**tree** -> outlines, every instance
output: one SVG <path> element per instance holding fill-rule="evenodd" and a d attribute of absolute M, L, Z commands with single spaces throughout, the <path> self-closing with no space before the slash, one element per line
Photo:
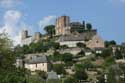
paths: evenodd
<path fill-rule="evenodd" d="M 85 68 L 84 64 L 75 64 L 75 71 L 78 71 L 85 70 Z"/>
<path fill-rule="evenodd" d="M 72 77 L 69 77 L 65 79 L 63 83 L 78 83 L 76 79 Z"/>
<path fill-rule="evenodd" d="M 69 53 L 66 53 L 62 54 L 62 61 L 66 62 L 64 63 L 71 62 L 73 58 L 73 55 Z"/>
<path fill-rule="evenodd" d="M 87 30 L 90 30 L 88 31 L 92 30 L 92 24 L 91 23 L 87 23 L 86 26 Z"/>
<path fill-rule="evenodd" d="M 69 47 L 66 45 L 62 45 L 61 47 L 60 45 L 60 49 L 67 49 Z"/>
<path fill-rule="evenodd" d="M 61 44 L 57 43 L 53 42 L 54 43 L 51 43 L 54 49 L 59 49 L 60 45 Z"/>
<path fill-rule="evenodd" d="M 110 41 L 105 41 L 105 47 L 107 47 L 107 48 L 112 45 L 117 45 L 116 41 L 112 40 Z"/>
<path fill-rule="evenodd" d="M 108 48 L 106 50 L 105 48 L 102 52 L 101 56 L 104 58 L 108 57 L 112 55 L 112 49 Z"/>
<path fill-rule="evenodd" d="M 120 77 L 122 74 L 120 67 L 117 65 L 114 65 L 110 66 L 110 67 L 108 71 L 108 82 L 106 83 L 124 83 L 124 81 L 122 81 Z"/>
<path fill-rule="evenodd" d="M 46 83 L 62 83 L 61 80 L 57 79 L 48 79 Z"/>
<path fill-rule="evenodd" d="M 36 72 L 38 75 L 40 77 L 45 80 L 46 80 L 47 76 L 47 73 L 46 72 L 37 70 Z"/>
<path fill-rule="evenodd" d="M 55 26 L 53 25 L 47 25 L 49 26 L 45 26 L 44 29 L 46 31 L 47 35 L 51 36 L 49 37 L 53 37 L 53 36 L 55 33 Z"/>
<path fill-rule="evenodd" d="M 82 50 L 77 54 L 80 55 L 85 56 L 85 52 Z"/>
<path fill-rule="evenodd" d="M 77 42 L 77 47 L 82 48 L 86 48 L 86 45 L 83 43 L 79 42 L 78 44 Z"/>
<path fill-rule="evenodd" d="M 78 81 L 87 80 L 88 76 L 86 72 L 84 71 L 86 70 L 78 70 L 80 71 L 76 71 L 74 75 L 74 79 L 75 77 Z"/>
<path fill-rule="evenodd" d="M 53 65 L 53 70 L 58 74 L 65 74 L 66 72 L 63 65 L 61 64 L 57 64 Z"/>
<path fill-rule="evenodd" d="M 22 69 L 17 69 L 14 65 L 15 61 L 15 57 L 14 53 L 12 49 L 12 42 L 5 33 L 1 33 L 3 34 L 0 34 L 0 83 L 22 83 L 24 80 L 24 74 Z"/>
<path fill-rule="evenodd" d="M 110 67 L 110 66 L 115 64 L 115 61 L 113 57 L 111 56 L 110 56 L 106 58 L 103 64 L 103 66 L 105 69 L 109 67 Z"/>

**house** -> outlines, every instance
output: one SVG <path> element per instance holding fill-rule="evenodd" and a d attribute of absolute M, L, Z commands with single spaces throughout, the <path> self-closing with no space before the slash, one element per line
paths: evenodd
<path fill-rule="evenodd" d="M 48 75 L 46 82 L 47 83 L 61 83 L 61 81 L 60 81 L 58 76 L 56 72 L 52 71 L 47 73 Z"/>
<path fill-rule="evenodd" d="M 47 59 L 45 55 L 35 54 L 33 54 L 31 55 L 23 61 L 25 62 L 24 67 L 26 68 L 33 72 L 37 70 L 39 70 L 47 72 L 48 70 L 48 66 L 49 68 Z"/>
<path fill-rule="evenodd" d="M 60 44 L 61 45 L 67 45 L 69 47 L 77 47 L 77 43 L 84 43 L 87 41 L 85 40 L 90 40 L 93 36 L 93 35 L 97 34 L 96 33 L 92 31 L 93 32 L 89 32 L 85 31 L 87 32 L 81 33 L 75 32 L 69 35 L 64 35 L 60 36 L 58 41 Z"/>
<path fill-rule="evenodd" d="M 58 79 L 58 76 L 56 72 L 52 71 L 51 71 L 47 73 L 48 75 L 47 80 L 52 79 Z"/>
<path fill-rule="evenodd" d="M 74 55 L 78 54 L 81 50 L 81 49 L 77 47 L 73 47 L 71 48 L 61 49 L 57 51 L 60 52 L 62 54 L 66 53 L 70 53 Z"/>
<path fill-rule="evenodd" d="M 94 32 L 85 32 L 83 33 L 79 33 L 75 34 L 65 35 L 61 36 L 58 41 L 60 44 L 61 45 L 66 45 L 71 48 L 72 47 L 77 47 L 77 43 L 82 43 L 86 44 L 87 47 L 92 49 L 97 48 L 104 48 L 104 42 L 102 38 L 97 34 Z"/>
<path fill-rule="evenodd" d="M 21 69 L 24 65 L 23 59 L 21 57 L 17 57 L 16 60 L 16 64 L 15 64 L 17 68 L 21 67 Z"/>
<path fill-rule="evenodd" d="M 104 40 L 98 35 L 94 35 L 91 40 L 89 40 L 86 44 L 86 46 L 92 49 L 97 48 L 104 48 L 105 47 L 104 42 Z"/>

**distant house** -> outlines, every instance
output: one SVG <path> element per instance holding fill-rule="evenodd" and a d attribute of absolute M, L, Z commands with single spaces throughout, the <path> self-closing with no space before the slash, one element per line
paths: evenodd
<path fill-rule="evenodd" d="M 47 73 L 48 75 L 47 80 L 52 79 L 58 79 L 58 76 L 56 72 L 52 71 Z"/>
<path fill-rule="evenodd" d="M 81 49 L 77 47 L 74 47 L 70 48 L 62 49 L 58 50 L 61 54 L 66 53 L 70 53 L 74 55 L 78 54 L 81 50 Z"/>
<path fill-rule="evenodd" d="M 77 47 L 77 43 L 86 43 L 86 40 L 88 40 L 92 39 L 93 35 L 97 34 L 96 33 L 92 31 L 89 33 L 90 32 L 79 33 L 75 32 L 69 35 L 64 35 L 60 36 L 59 40 L 57 41 L 61 44 L 59 45 L 67 45 L 69 47 Z"/>
<path fill-rule="evenodd" d="M 34 71 L 39 70 L 47 72 L 48 70 L 48 62 L 46 56 L 44 55 L 33 54 L 31 55 L 27 58 L 26 57 L 24 67 L 30 70 L 30 71 Z"/>
<path fill-rule="evenodd" d="M 61 82 L 58 77 L 57 73 L 53 71 L 47 73 L 48 75 L 46 82 L 47 83 L 61 83 Z"/>
<path fill-rule="evenodd" d="M 86 46 L 92 49 L 97 48 L 104 48 L 105 46 L 104 47 L 104 42 L 102 38 L 98 35 L 94 35 L 91 40 L 89 40 L 86 44 Z"/>
<path fill-rule="evenodd" d="M 22 68 L 24 66 L 23 61 L 24 60 L 20 57 L 17 57 L 16 60 L 16 66 L 17 68 L 20 67 Z"/>
<path fill-rule="evenodd" d="M 60 44 L 61 45 L 67 45 L 69 47 L 77 47 L 77 43 L 82 43 L 86 44 L 86 46 L 92 49 L 97 48 L 104 48 L 104 42 L 102 38 L 100 36 L 93 32 L 87 33 L 89 32 L 85 32 L 83 33 L 77 34 L 65 35 L 61 36 L 58 41 Z"/>

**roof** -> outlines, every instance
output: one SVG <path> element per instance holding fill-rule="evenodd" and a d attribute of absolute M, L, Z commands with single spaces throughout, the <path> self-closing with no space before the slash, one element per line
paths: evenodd
<path fill-rule="evenodd" d="M 39 56 L 41 55 L 33 55 L 35 56 L 31 56 L 30 59 L 25 59 L 25 63 L 30 64 L 43 63 L 47 63 L 47 59 L 45 55 Z"/>
<path fill-rule="evenodd" d="M 52 71 L 50 72 L 48 72 L 48 76 L 47 79 L 58 79 L 58 76 L 56 72 Z"/>
<path fill-rule="evenodd" d="M 85 32 L 83 33 L 74 34 L 66 35 L 62 35 L 59 39 L 60 42 L 67 41 L 83 41 L 87 39 L 90 39 L 96 34 L 92 32 L 87 33 L 89 32 Z"/>

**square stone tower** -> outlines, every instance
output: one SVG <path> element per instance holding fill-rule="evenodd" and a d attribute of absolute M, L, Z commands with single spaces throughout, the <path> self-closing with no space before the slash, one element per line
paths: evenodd
<path fill-rule="evenodd" d="M 70 17 L 68 16 L 60 16 L 62 17 L 58 17 L 56 20 L 56 25 L 55 29 L 56 31 L 56 35 L 66 35 L 70 34 Z"/>

